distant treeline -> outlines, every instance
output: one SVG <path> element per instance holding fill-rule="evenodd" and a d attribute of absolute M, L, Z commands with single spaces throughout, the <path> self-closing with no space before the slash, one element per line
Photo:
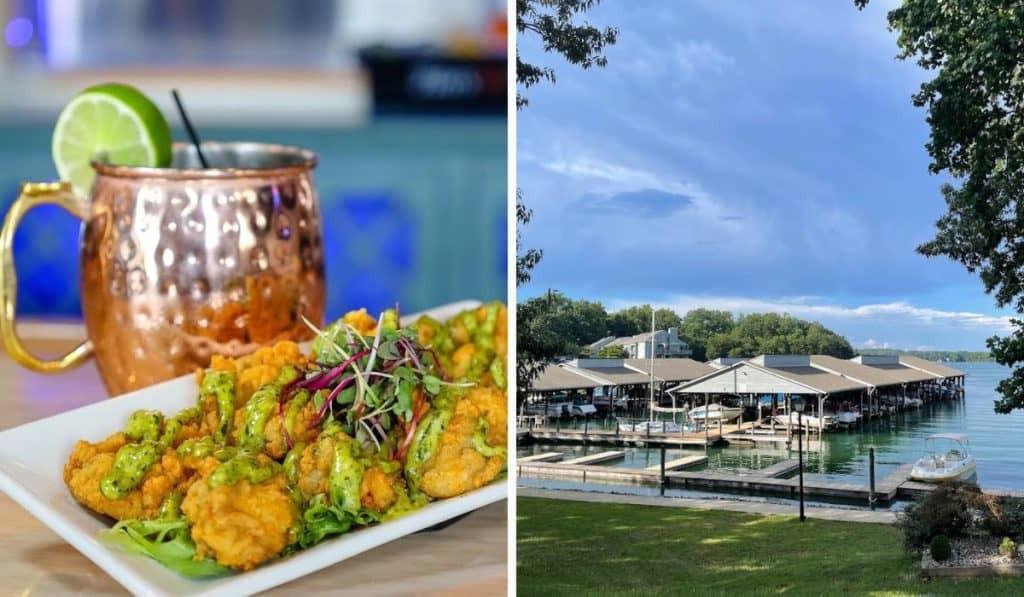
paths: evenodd
<path fill-rule="evenodd" d="M 654 311 L 656 329 L 679 328 L 679 335 L 691 347 L 692 358 L 703 361 L 720 357 L 746 357 L 764 354 L 824 354 L 846 359 L 854 356 L 855 351 L 845 338 L 816 322 L 806 321 L 783 314 L 765 313 L 734 316 L 731 312 L 698 308 L 681 315 L 672 310 L 663 308 Z M 558 292 L 550 293 L 519 303 L 517 315 L 518 342 L 521 349 L 527 349 L 530 355 L 577 354 L 587 346 L 606 336 L 628 336 L 650 331 L 652 310 L 650 305 L 633 306 L 609 313 L 600 302 L 572 299 Z"/>
<path fill-rule="evenodd" d="M 860 348 L 856 350 L 860 355 L 873 356 L 909 355 L 933 361 L 937 361 L 944 360 L 952 362 L 973 362 L 992 361 L 993 359 L 989 351 L 955 351 L 933 350 L 911 350 L 868 348 Z"/>

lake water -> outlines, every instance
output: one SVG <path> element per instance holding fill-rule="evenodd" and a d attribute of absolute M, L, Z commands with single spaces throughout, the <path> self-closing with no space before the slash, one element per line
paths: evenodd
<path fill-rule="evenodd" d="M 1009 368 L 988 362 L 952 364 L 967 374 L 964 401 L 945 401 L 901 413 L 888 419 L 877 420 L 861 429 L 826 433 L 820 447 L 815 439 L 811 441 L 812 450 L 805 453 L 806 461 L 805 476 L 837 481 L 867 483 L 869 469 L 868 460 L 869 448 L 875 448 L 876 476 L 879 480 L 901 464 L 915 461 L 923 452 L 924 438 L 934 433 L 947 432 L 967 433 L 971 450 L 977 459 L 977 481 L 983 488 L 1024 489 L 1024 410 L 1007 415 L 996 414 L 993 409 L 997 383 L 1011 373 Z M 739 473 L 764 468 L 787 458 L 796 458 L 795 440 L 791 451 L 782 444 L 777 445 L 734 443 L 729 446 L 708 449 L 708 463 L 701 468 Z M 625 459 L 607 464 L 611 466 L 642 468 L 660 463 L 660 450 L 627 447 Z M 519 448 L 520 455 L 549 451 L 571 452 L 578 455 L 607 450 L 604 446 L 541 445 Z M 697 453 L 703 449 L 688 450 L 667 450 L 666 459 Z M 543 480 L 542 486 L 554 486 L 550 480 Z"/>

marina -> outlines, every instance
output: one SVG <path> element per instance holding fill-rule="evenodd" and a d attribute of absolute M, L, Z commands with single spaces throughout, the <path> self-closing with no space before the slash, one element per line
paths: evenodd
<path fill-rule="evenodd" d="M 617 431 L 615 419 L 584 421 L 524 418 L 518 432 L 520 463 L 530 465 L 518 470 L 525 485 L 536 487 L 585 488 L 591 491 L 646 493 L 651 491 L 731 493 L 789 498 L 796 487 L 797 433 L 777 425 L 775 430 L 756 421 L 702 427 L 700 433 L 684 429 L 675 433 Z M 1018 431 L 1024 423 L 1024 414 L 998 415 L 992 409 L 996 385 L 1010 370 L 994 363 L 961 363 L 956 366 L 963 371 L 962 391 L 955 399 L 940 398 L 938 393 L 918 406 L 909 404 L 868 417 L 857 425 L 835 427 L 822 433 L 810 428 L 803 436 L 805 494 L 821 501 L 867 506 L 870 493 L 869 451 L 874 448 L 877 504 L 897 508 L 901 502 L 931 490 L 932 485 L 909 480 L 910 469 L 921 456 L 925 438 L 936 433 L 964 433 L 970 437 L 971 452 L 977 460 L 977 480 L 987 493 L 1013 493 L 1024 490 L 1024 464 L 1012 455 L 1024 453 L 1024 441 Z M 620 460 L 609 460 L 584 472 L 564 467 L 535 466 L 522 458 L 536 452 L 582 455 L 614 448 L 626 452 Z M 664 487 L 660 478 L 660 449 L 666 448 L 666 463 L 691 455 L 706 455 L 706 461 L 676 470 L 667 468 Z M 682 423 L 686 419 L 676 413 L 654 413 L 658 416 Z"/>

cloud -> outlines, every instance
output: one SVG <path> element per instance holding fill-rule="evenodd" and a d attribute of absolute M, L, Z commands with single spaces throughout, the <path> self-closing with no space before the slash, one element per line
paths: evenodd
<path fill-rule="evenodd" d="M 863 342 L 863 348 L 875 349 L 876 348 L 886 349 L 891 348 L 891 344 L 888 342 L 879 342 L 874 339 L 870 338 Z"/>
<path fill-rule="evenodd" d="M 904 301 L 847 306 L 818 302 L 808 297 L 784 298 L 711 297 L 688 295 L 678 295 L 661 305 L 682 313 L 700 307 L 740 313 L 766 312 L 787 313 L 796 317 L 818 320 L 823 319 L 857 321 L 895 321 L 928 325 L 938 325 L 969 330 L 985 330 L 995 333 L 1007 333 L 1011 331 L 1010 318 L 967 311 L 950 311 L 916 306 Z M 613 310 L 633 304 L 638 304 L 646 301 L 636 300 L 632 301 L 608 301 L 609 309 Z"/>
<path fill-rule="evenodd" d="M 677 74 L 689 78 L 701 73 L 722 73 L 735 64 L 734 59 L 720 51 L 716 46 L 707 41 L 690 41 L 673 43 L 670 55 L 673 60 L 673 64 L 678 70 Z"/>
<path fill-rule="evenodd" d="M 623 192 L 607 195 L 588 193 L 573 202 L 572 207 L 590 213 L 602 213 L 641 218 L 659 218 L 672 215 L 692 205 L 692 199 L 684 194 L 672 193 L 650 189 L 637 191 Z"/>

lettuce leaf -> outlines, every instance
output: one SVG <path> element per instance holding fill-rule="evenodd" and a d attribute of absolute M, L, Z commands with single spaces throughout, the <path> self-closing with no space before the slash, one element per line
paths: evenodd
<path fill-rule="evenodd" d="M 142 520 L 126 520 L 118 522 L 114 527 L 101 533 L 101 539 L 130 553 L 142 554 L 152 558 L 183 576 L 190 577 L 206 577 L 219 576 L 231 573 L 230 569 L 222 566 L 210 559 L 195 560 L 196 547 L 190 536 L 186 521 L 182 518 L 170 519 Z"/>
<path fill-rule="evenodd" d="M 346 533 L 352 528 L 354 520 L 352 516 L 340 508 L 335 507 L 329 504 L 322 494 L 318 494 L 311 500 L 309 505 L 303 514 L 303 526 L 299 542 L 301 548 L 307 548 L 319 542 L 328 536 Z"/>

